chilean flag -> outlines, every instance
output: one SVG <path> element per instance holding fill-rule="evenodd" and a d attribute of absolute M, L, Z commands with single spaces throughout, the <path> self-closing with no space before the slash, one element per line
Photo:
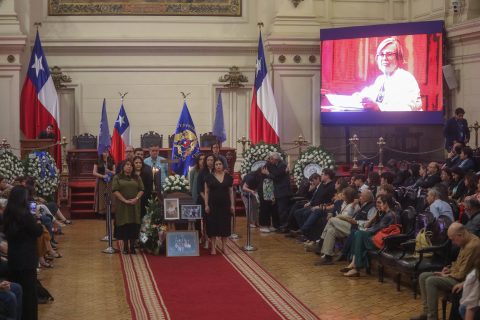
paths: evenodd
<path fill-rule="evenodd" d="M 249 133 L 251 142 L 255 144 L 261 141 L 274 144 L 279 143 L 278 114 L 273 92 L 267 72 L 267 67 L 265 59 L 262 38 L 260 33 L 259 39 L 257 60 L 256 65 L 256 74 L 250 113 L 250 124 Z"/>
<path fill-rule="evenodd" d="M 111 152 L 116 164 L 125 159 L 125 154 L 126 146 L 130 145 L 131 138 L 130 135 L 130 127 L 129 122 L 122 102 L 118 116 L 115 122 L 112 138 L 111 145 Z"/>
<path fill-rule="evenodd" d="M 59 115 L 59 104 L 57 94 L 42 47 L 38 31 L 37 30 L 35 42 L 28 67 L 27 75 L 23 86 L 20 101 L 20 128 L 25 138 L 29 139 L 33 139 L 37 138 L 41 131 L 45 130 L 48 124 L 52 124 L 56 141 L 60 140 Z M 56 152 L 54 156 L 58 167 L 61 165 L 61 160 L 60 145 L 57 145 Z"/>

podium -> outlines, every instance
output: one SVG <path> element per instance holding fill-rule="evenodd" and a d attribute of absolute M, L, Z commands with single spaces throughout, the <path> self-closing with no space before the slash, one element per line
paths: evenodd
<path fill-rule="evenodd" d="M 20 139 L 21 154 L 20 154 L 22 160 L 30 153 L 33 151 L 45 151 L 49 152 L 54 159 L 57 159 L 56 154 L 56 144 L 55 146 L 56 141 L 53 139 Z"/>

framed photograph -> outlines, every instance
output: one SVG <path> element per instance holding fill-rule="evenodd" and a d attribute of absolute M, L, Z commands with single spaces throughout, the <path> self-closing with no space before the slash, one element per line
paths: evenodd
<path fill-rule="evenodd" d="M 180 212 L 179 199 L 177 198 L 172 198 L 170 199 L 164 199 L 164 216 L 165 220 L 176 220 L 180 219 Z"/>
<path fill-rule="evenodd" d="M 201 205 L 182 205 L 181 208 L 181 218 L 184 219 L 190 220 L 197 219 L 202 219 L 202 214 Z"/>
<path fill-rule="evenodd" d="M 166 237 L 166 253 L 167 257 L 192 256 L 199 256 L 199 248 L 198 231 L 173 231 L 171 232 L 167 232 Z"/>

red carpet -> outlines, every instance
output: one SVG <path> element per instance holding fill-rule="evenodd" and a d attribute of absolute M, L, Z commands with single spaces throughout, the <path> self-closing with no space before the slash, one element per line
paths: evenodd
<path fill-rule="evenodd" d="M 273 319 L 318 319 L 315 315 L 233 243 L 229 240 L 227 255 L 210 256 L 206 251 L 202 251 L 200 257 L 187 257 L 169 258 L 162 256 L 141 255 L 131 256 L 122 255 L 122 265 L 128 299 L 132 313 L 132 319 L 198 319 L 227 319 L 231 320 L 256 319 L 268 320 Z"/>

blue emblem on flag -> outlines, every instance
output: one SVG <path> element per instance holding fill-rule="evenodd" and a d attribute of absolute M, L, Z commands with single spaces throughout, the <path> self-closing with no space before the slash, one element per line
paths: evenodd
<path fill-rule="evenodd" d="M 186 176 L 188 173 L 190 166 L 194 164 L 195 156 L 199 151 L 199 143 L 193 122 L 186 103 L 185 101 L 183 107 L 175 132 L 173 141 L 172 156 L 172 160 L 178 160 L 178 162 L 172 164 L 172 168 L 175 173 Z"/>

